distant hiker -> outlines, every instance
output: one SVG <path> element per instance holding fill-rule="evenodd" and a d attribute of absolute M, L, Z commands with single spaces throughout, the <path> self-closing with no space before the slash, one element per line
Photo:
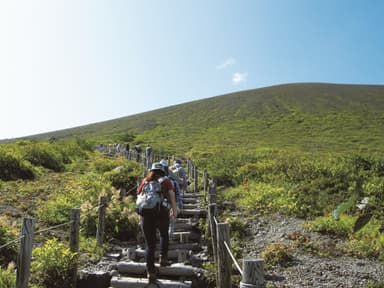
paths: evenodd
<path fill-rule="evenodd" d="M 175 159 L 172 166 L 170 168 L 171 171 L 178 177 L 179 183 L 180 186 L 182 191 L 185 192 L 187 189 L 187 179 L 185 170 L 182 166 L 182 161 L 179 159 Z"/>
<path fill-rule="evenodd" d="M 151 146 L 148 144 L 146 147 L 146 157 L 150 158 L 149 157 L 151 156 L 152 150 Z"/>
<path fill-rule="evenodd" d="M 129 143 L 124 143 L 123 146 L 123 153 L 126 158 L 129 158 L 129 150 L 130 148 Z"/>
<path fill-rule="evenodd" d="M 146 167 L 149 168 L 152 162 L 152 149 L 150 145 L 148 144 L 146 147 L 145 155 L 146 161 Z"/>
<path fill-rule="evenodd" d="M 175 191 L 175 196 L 177 205 L 178 213 L 182 208 L 181 190 L 178 182 L 178 178 L 169 168 L 168 162 L 166 160 L 162 159 L 160 162 L 163 166 L 165 170 L 165 174 L 172 182 L 175 188 L 174 193 Z M 172 240 L 175 225 L 176 219 L 173 219 L 173 222 L 171 219 L 169 226 L 169 236 Z"/>
<path fill-rule="evenodd" d="M 169 178 L 165 177 L 165 168 L 159 163 L 153 163 L 148 174 L 143 180 L 139 186 L 137 193 L 138 197 L 137 203 L 138 207 L 138 212 L 141 216 L 140 220 L 145 239 L 146 253 L 146 260 L 147 276 L 150 283 L 154 283 L 156 279 L 155 262 L 156 236 L 157 229 L 160 231 L 160 255 L 159 262 L 160 266 L 165 266 L 169 265 L 168 258 L 169 235 L 168 232 L 169 222 L 177 217 L 177 211 L 174 191 L 174 187 Z M 154 197 L 156 193 L 160 194 L 158 198 Z M 149 207 L 154 206 L 151 208 L 146 208 L 146 204 Z"/>
<path fill-rule="evenodd" d="M 118 153 L 118 155 L 121 151 L 121 144 L 119 143 L 117 143 L 115 147 L 116 153 Z"/>
<path fill-rule="evenodd" d="M 164 167 L 166 176 L 171 180 L 175 188 L 175 195 L 177 206 L 177 208 L 182 209 L 181 189 L 181 188 L 179 184 L 179 177 L 170 169 L 169 168 L 168 162 L 166 160 L 162 159 L 160 162 Z"/>
<path fill-rule="evenodd" d="M 141 156 L 141 152 L 142 152 L 141 148 L 139 144 L 136 144 L 134 147 L 134 149 L 136 153 L 136 161 L 139 162 L 140 162 L 141 157 L 139 156 Z"/>

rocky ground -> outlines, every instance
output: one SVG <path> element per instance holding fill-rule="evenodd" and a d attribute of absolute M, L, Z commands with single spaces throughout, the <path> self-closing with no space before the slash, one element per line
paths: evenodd
<path fill-rule="evenodd" d="M 244 255 L 259 258 L 260 252 L 269 244 L 275 242 L 283 243 L 288 247 L 292 247 L 293 259 L 290 266 L 284 267 L 277 266 L 267 268 L 266 273 L 267 287 L 341 287 L 345 288 L 360 287 L 384 287 L 377 284 L 380 282 L 384 286 L 384 263 L 378 261 L 367 259 L 361 259 L 339 255 L 331 257 L 323 257 L 315 255 L 296 245 L 297 241 L 292 240 L 292 235 L 298 235 L 325 249 L 331 249 L 337 245 L 342 240 L 314 233 L 310 233 L 303 229 L 302 225 L 305 221 L 297 219 L 290 219 L 277 215 L 263 217 L 258 217 L 249 224 L 249 238 L 245 242 Z M 376 286 L 370 286 L 375 282 Z"/>

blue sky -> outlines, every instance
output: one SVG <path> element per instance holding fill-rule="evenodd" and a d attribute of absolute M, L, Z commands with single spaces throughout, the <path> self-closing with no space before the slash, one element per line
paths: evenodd
<path fill-rule="evenodd" d="M 237 91 L 295 82 L 323 82 L 361 84 L 384 84 L 384 1 L 376 0 L 150 0 L 5 0 L 0 2 L 0 88 L 1 112 L 0 139 L 19 137 L 78 126 L 135 114 L 159 108 Z"/>

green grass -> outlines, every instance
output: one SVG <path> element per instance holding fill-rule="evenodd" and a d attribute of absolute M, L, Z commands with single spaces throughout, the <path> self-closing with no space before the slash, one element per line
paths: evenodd
<path fill-rule="evenodd" d="M 276 211 L 299 217 L 312 219 L 331 214 L 334 209 L 352 197 L 356 201 L 369 196 L 369 212 L 372 216 L 372 223 L 384 219 L 384 124 L 384 86 L 320 84 L 310 83 L 283 85 L 228 94 L 80 127 L 32 136 L 20 141 L 7 141 L 0 145 L 0 202 L 15 209 L 5 210 L 6 217 L 20 219 L 25 215 L 38 216 L 42 227 L 67 221 L 70 207 L 92 208 L 97 206 L 100 194 L 106 194 L 113 204 L 117 188 L 134 185 L 134 180 L 141 172 L 137 165 L 120 158 L 108 159 L 92 150 L 93 144 L 121 142 L 151 144 L 156 153 L 168 153 L 191 158 L 200 170 L 207 169 L 211 178 L 215 177 L 220 185 L 228 188 L 222 198 L 235 201 L 247 213 Z M 110 224 L 111 235 L 119 236 L 125 228 L 135 231 L 134 219 L 128 215 L 133 209 L 131 203 L 117 203 L 108 212 Z M 369 237 L 362 236 L 352 243 L 359 247 L 378 242 L 369 252 L 382 245 L 381 236 L 372 232 Z M 94 233 L 94 218 L 85 221 L 87 235 Z M 354 204 L 350 209 L 342 213 L 357 219 L 359 212 Z M 121 171 L 113 169 L 122 165 Z"/>
<path fill-rule="evenodd" d="M 136 136 L 136 142 L 151 143 L 161 150 L 184 154 L 196 149 L 201 150 L 222 148 L 231 149 L 235 148 L 250 149 L 265 147 L 304 151 L 312 151 L 317 153 L 359 151 L 363 153 L 383 153 L 384 127 L 384 86 L 320 84 L 296 84 L 282 85 L 234 93 L 196 101 L 94 124 L 33 136 L 32 139 L 64 139 L 78 136 L 103 141 L 116 141 L 120 139 L 133 139 L 132 135 Z"/>

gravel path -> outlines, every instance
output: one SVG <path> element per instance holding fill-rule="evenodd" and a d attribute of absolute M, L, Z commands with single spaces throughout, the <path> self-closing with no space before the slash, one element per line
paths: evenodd
<path fill-rule="evenodd" d="M 296 248 L 293 253 L 294 259 L 292 265 L 288 267 L 284 267 L 276 266 L 265 271 L 268 287 L 338 287 L 348 288 L 357 287 L 361 288 L 366 287 L 370 287 L 369 282 L 375 282 L 384 281 L 384 263 L 374 260 L 340 256 L 330 257 L 321 257 L 304 252 L 303 249 Z M 290 219 L 277 215 L 259 217 L 250 223 L 250 235 L 245 244 L 244 255 L 248 255 L 256 258 L 260 257 L 260 252 L 269 244 L 275 242 L 285 243 L 288 246 L 292 246 L 293 240 L 288 239 L 290 234 L 295 231 L 302 235 L 304 235 L 319 245 L 334 246 L 342 240 L 306 231 L 302 228 L 303 220 L 297 219 Z"/>

